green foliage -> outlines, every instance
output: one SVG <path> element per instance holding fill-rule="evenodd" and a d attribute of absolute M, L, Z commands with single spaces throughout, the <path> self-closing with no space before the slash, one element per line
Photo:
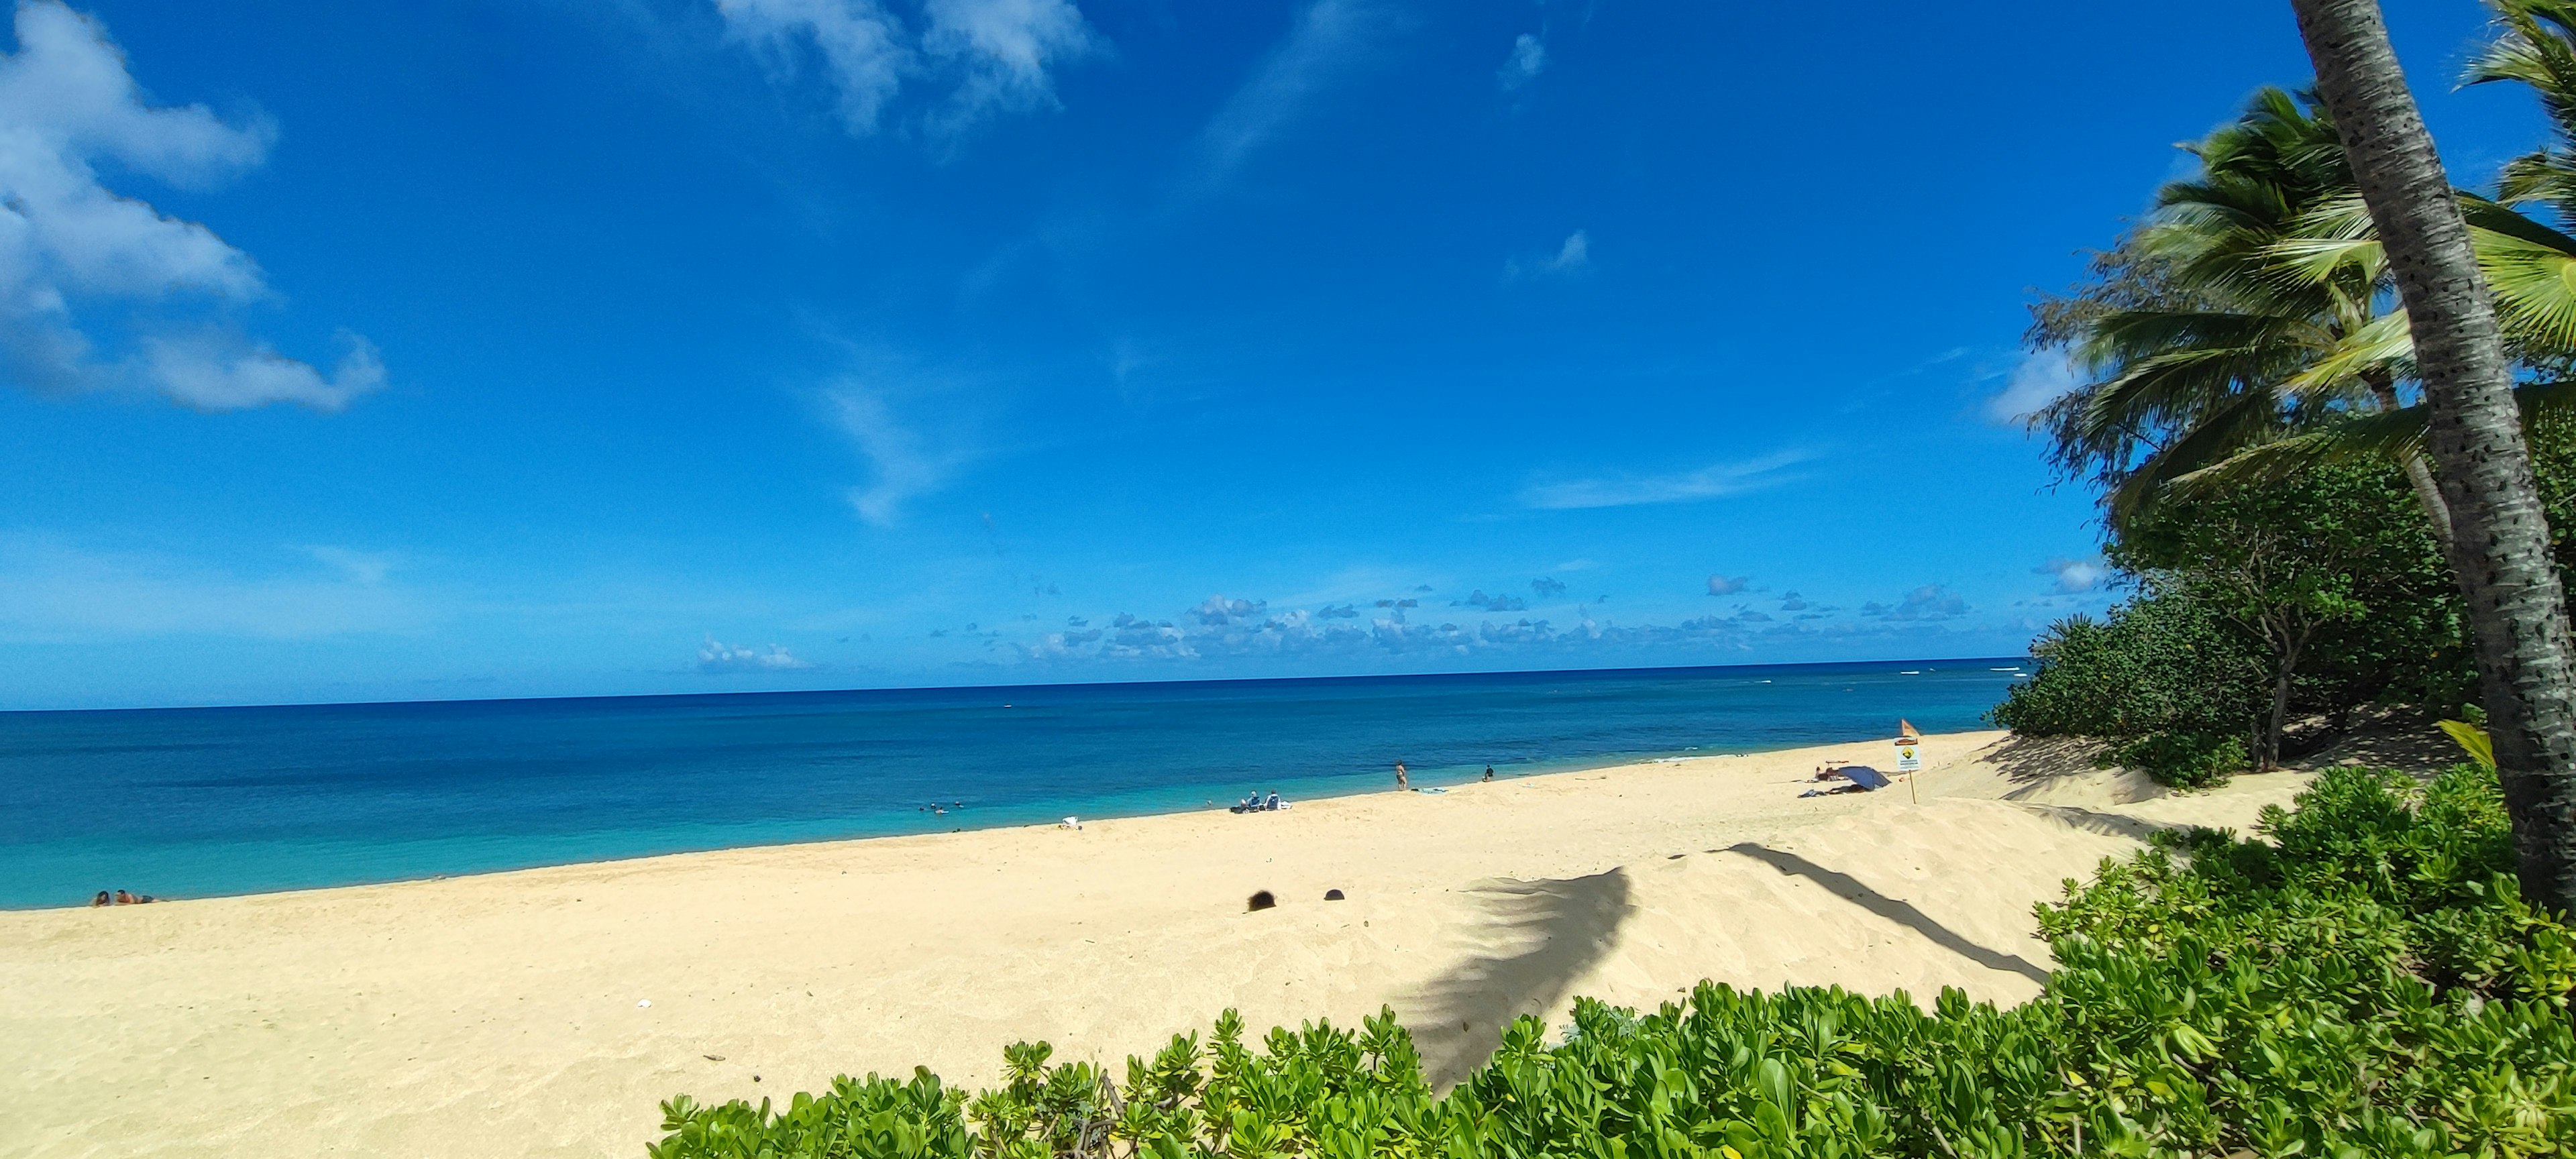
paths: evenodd
<path fill-rule="evenodd" d="M 2032 649 L 2039 662 L 2031 678 L 2013 687 L 1991 714 L 1997 723 L 2025 735 L 2095 737 L 2111 742 L 2105 760 L 2139 769 L 2169 784 L 2203 785 L 2246 767 L 2245 739 L 2259 726 L 2266 703 L 2263 656 L 2209 603 L 2170 591 L 2149 591 L 2110 611 L 2104 619 L 2074 616 L 2053 625 Z"/>
<path fill-rule="evenodd" d="M 2178 786 L 2207 784 L 2239 769 L 2276 764 L 2289 722 L 2318 715 L 2337 727 L 2356 709 L 2371 704 L 2456 705 L 2473 683 L 2460 606 L 2437 546 L 2402 475 L 2392 467 L 2344 464 L 2317 466 L 2289 479 L 2169 498 L 2117 530 L 2106 556 L 2139 585 L 2139 595 L 2103 620 L 2073 619 L 2054 625 L 2033 648 L 2041 666 L 1994 713 L 1996 721 L 2027 735 L 2087 735 L 2110 742 L 2109 759 Z"/>
<path fill-rule="evenodd" d="M 1229 1011 L 1205 1048 L 1191 1035 L 1128 1063 L 1123 1084 L 1086 1062 L 1050 1065 L 1044 1044 L 1009 1047 L 1004 1085 L 968 1100 L 932 1079 L 839 1081 L 821 1098 L 799 1095 L 787 1111 L 671 1100 L 653 1159 L 1035 1159 L 1144 1156 L 1153 1159 L 1466 1159 L 1470 1156 L 1761 1159 L 1887 1155 L 1972 1159 L 2091 1155 L 2468 1156 L 2519 1159 L 2576 1149 L 2576 1046 L 2566 1004 L 2576 980 L 2576 936 L 2522 903 L 2512 881 L 2510 836 L 2492 776 L 2467 765 L 2427 787 L 2396 774 L 2337 768 L 2321 777 L 2293 811 L 2267 810 L 2258 841 L 2198 830 L 2101 872 L 2037 914 L 2061 964 L 2038 999 L 2006 1011 L 1946 990 L 1927 1013 L 1901 993 L 1872 999 L 1829 987 L 1746 993 L 1704 981 L 1685 1002 L 1642 1014 L 1583 999 L 1559 1044 L 1532 1018 L 1513 1022 L 1493 1060 L 1444 1097 L 1429 1089 L 1409 1036 L 1386 1011 L 1355 1032 L 1322 1024 L 1273 1031 L 1254 1049 Z"/>
<path fill-rule="evenodd" d="M 2224 783 L 2232 774 L 2248 769 L 2252 762 L 2240 737 L 2171 732 L 2155 734 L 2107 749 L 2102 758 L 2104 765 L 2142 770 L 2157 782 L 2183 788 L 2201 788 Z"/>

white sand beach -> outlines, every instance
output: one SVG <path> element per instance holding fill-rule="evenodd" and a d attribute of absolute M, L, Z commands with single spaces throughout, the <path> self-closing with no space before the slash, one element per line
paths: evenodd
<path fill-rule="evenodd" d="M 990 1082 L 1006 1042 L 1045 1038 L 1064 1056 L 1119 1061 L 1237 1006 L 1255 1027 L 1325 1017 L 1347 1023 L 1392 1004 L 1444 1079 L 1477 1064 L 1505 1021 L 1527 1012 L 1561 1023 L 1575 993 L 1651 1007 L 1706 977 L 1754 988 L 1808 982 L 1929 997 L 1945 985 L 2006 1004 L 2033 995 L 2049 962 L 2029 909 L 2158 825 L 2245 825 L 2306 783 L 2299 773 L 2245 777 L 2213 794 L 2162 796 L 2135 779 L 2091 771 L 2066 750 L 1984 732 L 1929 737 L 1920 788 L 1799 800 L 1800 779 L 1826 757 L 1888 764 L 1883 741 L 1641 764 L 1454 788 L 1302 802 L 1288 812 L 1238 817 L 1219 811 L 1032 828 L 724 851 L 411 883 L 113 908 L 0 913 L 0 1156 L 636 1156 L 657 1133 L 659 1100 L 792 1094 L 849 1073 L 930 1067 L 954 1083 Z M 1274 891 L 1277 908 L 1246 912 L 1253 891 Z"/>

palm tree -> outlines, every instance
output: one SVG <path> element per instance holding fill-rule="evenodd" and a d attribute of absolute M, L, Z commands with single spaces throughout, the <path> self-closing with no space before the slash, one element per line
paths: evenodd
<path fill-rule="evenodd" d="M 2401 411 L 2398 383 L 2407 373 L 2404 318 L 2393 312 L 2375 239 L 2346 237 L 2357 211 L 2353 182 L 2333 125 L 2309 100 L 2268 88 L 2257 94 L 2240 118 L 2191 148 L 2202 164 L 2199 176 L 2160 189 L 2156 217 L 2112 255 L 2093 300 L 2060 300 L 2059 327 L 2040 339 L 2068 342 L 2076 359 L 2099 375 L 2095 384 L 2058 401 L 2039 415 L 2062 467 L 2102 482 L 2111 519 L 2123 523 L 2176 481 L 2203 479 L 2214 464 L 2231 464 L 2240 475 L 2256 467 L 2244 454 L 2353 414 Z M 2438 535 L 2447 536 L 2447 514 L 2419 454 L 2399 444 L 2372 450 L 2403 465 Z M 2263 469 L 2286 469 L 2289 459 L 2277 454 L 2261 461 Z M 2322 453 L 2349 451 L 2332 443 Z"/>
<path fill-rule="evenodd" d="M 2555 143 L 2506 165 L 2496 200 L 2458 192 L 2481 271 L 2490 287 L 2508 353 L 2538 376 L 2515 391 L 2526 423 L 2544 412 L 2576 413 L 2576 270 L 2576 238 L 2517 211 L 2516 206 L 2539 204 L 2565 225 L 2576 222 L 2576 0 L 2494 0 L 2501 34 L 2465 71 L 2464 84 L 2519 81 L 2537 93 L 2554 129 Z M 2379 405 L 2370 413 L 2347 410 L 2310 412 L 2306 429 L 2242 448 L 2219 460 L 2176 464 L 2150 482 L 2177 491 L 2275 480 L 2322 460 L 2381 459 L 2403 464 L 2438 532 L 2447 540 L 2447 516 L 2422 464 L 2427 408 L 2396 405 L 2395 382 L 2411 377 L 2412 347 L 2402 308 L 2380 316 L 2284 384 L 2294 392 L 2311 392 L 2320 381 L 2362 375 Z M 2385 269 L 2375 227 L 2357 190 L 2349 190 L 2310 211 L 2271 246 L 2276 275 L 2311 282 L 2347 277 L 2352 271 Z"/>
<path fill-rule="evenodd" d="M 2291 0 L 2317 73 L 2317 91 L 2332 117 L 2408 316 L 2414 363 L 2427 405 L 2426 445 L 2455 531 L 2449 556 L 2465 600 L 2497 765 L 2514 831 L 2522 886 L 2530 899 L 2564 913 L 2576 899 L 2576 658 L 2571 658 L 2568 618 L 2513 390 L 2513 372 L 2467 222 L 2404 79 L 2376 0 Z"/>

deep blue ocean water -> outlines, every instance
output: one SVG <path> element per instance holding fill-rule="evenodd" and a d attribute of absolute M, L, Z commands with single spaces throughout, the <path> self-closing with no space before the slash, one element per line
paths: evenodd
<path fill-rule="evenodd" d="M 1928 732 L 1975 728 L 2016 677 L 1993 660 L 1285 680 L 0 714 L 0 908 L 77 905 L 102 888 L 181 898 L 382 881 L 725 847 L 1190 810 L 1273 789 L 1292 800 L 1391 788 L 1393 761 L 1407 761 L 1417 788 L 1473 780 L 1489 764 L 1509 776 L 1690 752 L 1741 752 L 1891 736 L 1900 715 Z"/>

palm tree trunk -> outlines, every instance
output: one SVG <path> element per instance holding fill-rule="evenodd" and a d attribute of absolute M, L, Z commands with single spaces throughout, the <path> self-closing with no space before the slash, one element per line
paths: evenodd
<path fill-rule="evenodd" d="M 2465 600 L 2496 759 L 2516 842 L 2524 896 L 2563 914 L 2576 899 L 2576 707 L 2567 614 L 2494 315 L 2453 191 L 2399 67 L 2376 0 L 2291 0 L 2317 72 L 2317 89 L 2333 116 L 2409 315 L 2430 417 L 2427 444 L 2455 533 L 2449 556 Z"/>
<path fill-rule="evenodd" d="M 2421 454 L 2409 452 L 2403 456 L 2401 466 L 2418 501 L 2424 510 L 2437 540 L 2446 555 L 2451 551 L 2453 537 L 2450 513 L 2431 471 Z M 2400 408 L 2400 402 L 2393 382 L 2387 372 L 2364 373 L 2363 378 L 2381 411 L 2393 411 Z"/>

